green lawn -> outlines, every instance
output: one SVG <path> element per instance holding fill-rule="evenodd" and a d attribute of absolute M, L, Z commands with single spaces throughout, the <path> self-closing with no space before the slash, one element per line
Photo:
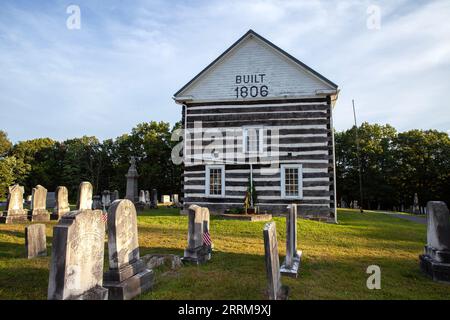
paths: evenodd
<path fill-rule="evenodd" d="M 290 299 L 450 299 L 450 285 L 434 283 L 419 271 L 418 257 L 426 240 L 426 226 L 378 213 L 367 213 L 362 215 L 352 210 L 340 210 L 339 215 L 340 224 L 336 225 L 304 220 L 298 220 L 298 246 L 303 252 L 301 271 L 298 279 L 282 277 L 282 282 L 291 288 Z M 211 232 L 215 247 L 212 260 L 208 264 L 200 266 L 186 266 L 174 272 L 166 268 L 156 270 L 156 283 L 152 292 L 142 295 L 140 299 L 264 299 L 266 286 L 262 230 L 265 223 L 238 222 L 212 217 Z M 30 260 L 24 259 L 24 225 L 0 225 L 0 299 L 45 299 L 47 290 L 49 257 Z M 181 255 L 186 244 L 187 228 L 187 217 L 178 215 L 177 210 L 171 209 L 150 210 L 139 216 L 139 237 L 142 255 L 149 253 L 171 253 Z M 382 290 L 367 290 L 366 285 L 368 265 L 380 265 L 382 276 Z M 285 253 L 285 218 L 274 218 L 277 223 L 280 259 L 281 263 Z M 50 251 L 53 222 L 47 224 L 49 255 Z"/>

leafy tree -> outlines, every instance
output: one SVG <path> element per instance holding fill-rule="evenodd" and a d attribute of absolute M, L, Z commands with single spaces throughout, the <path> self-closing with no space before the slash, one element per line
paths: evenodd
<path fill-rule="evenodd" d="M 12 144 L 10 140 L 8 139 L 7 134 L 5 131 L 0 130 L 0 158 L 2 158 L 6 156 L 10 151 L 12 147 Z"/>

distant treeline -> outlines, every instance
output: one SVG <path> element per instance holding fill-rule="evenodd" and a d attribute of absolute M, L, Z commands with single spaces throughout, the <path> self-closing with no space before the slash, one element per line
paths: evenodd
<path fill-rule="evenodd" d="M 171 160 L 172 147 L 177 143 L 170 140 L 172 132 L 179 124 L 171 128 L 169 124 L 164 122 L 151 122 L 140 124 L 133 128 L 130 134 L 125 134 L 113 139 L 108 139 L 101 142 L 95 137 L 84 137 L 66 140 L 62 142 L 55 141 L 49 138 L 42 138 L 18 142 L 12 145 L 4 132 L 0 131 L 0 198 L 6 197 L 8 184 L 19 183 L 25 186 L 25 193 L 30 194 L 33 187 L 40 183 L 50 191 L 54 191 L 59 184 L 68 187 L 70 200 L 74 201 L 77 195 L 78 184 L 82 181 L 90 181 L 94 187 L 94 194 L 99 194 L 104 190 L 118 190 L 121 197 L 125 197 L 126 181 L 125 175 L 130 165 L 130 156 L 137 156 L 136 161 L 139 175 L 139 189 L 146 190 L 157 189 L 159 194 L 177 193 L 180 189 L 181 173 L 181 166 L 175 166 Z"/>
<path fill-rule="evenodd" d="M 86 137 L 71 139 L 60 142 L 45 138 L 22 141 L 13 145 L 8 139 L 5 132 L 0 131 L 0 198 L 6 196 L 8 186 L 17 183 L 25 186 L 26 193 L 30 194 L 33 187 L 39 183 L 52 192 L 59 184 L 68 187 L 71 200 L 75 199 L 78 186 L 81 181 L 91 181 L 97 194 L 104 190 L 119 190 L 120 196 L 124 197 L 126 184 L 125 175 L 128 169 L 130 156 L 137 156 L 137 166 L 139 174 L 139 189 L 149 190 L 155 187 L 160 194 L 180 193 L 182 166 L 173 164 L 171 160 L 172 149 L 178 142 L 170 140 L 173 130 L 180 127 L 180 122 L 171 128 L 169 124 L 164 122 L 150 122 L 137 125 L 130 133 L 101 142 L 95 137 Z M 359 134 L 364 201 L 364 207 L 374 209 L 391 209 L 402 205 L 406 208 L 413 204 L 414 193 L 418 194 L 421 207 L 429 200 L 443 200 L 450 204 L 450 139 L 447 133 L 431 130 L 415 130 L 399 133 L 391 126 L 363 123 L 358 129 Z M 354 128 L 335 133 L 336 146 L 337 198 L 339 204 L 342 199 L 348 204 L 354 200 L 359 200 L 359 183 L 355 132 Z"/>
<path fill-rule="evenodd" d="M 358 129 L 360 145 L 361 166 L 363 185 L 363 207 L 370 209 L 391 209 L 395 207 L 399 208 L 403 205 L 406 211 L 413 203 L 414 193 L 418 194 L 420 206 L 425 206 L 429 200 L 441 200 L 450 205 L 450 139 L 448 134 L 434 130 L 414 130 L 398 133 L 393 126 L 363 123 Z M 359 200 L 359 185 L 357 151 L 355 135 L 355 126 L 351 129 L 335 133 L 336 149 L 337 183 L 337 199 L 339 203 L 343 199 L 348 204 L 354 200 Z"/>

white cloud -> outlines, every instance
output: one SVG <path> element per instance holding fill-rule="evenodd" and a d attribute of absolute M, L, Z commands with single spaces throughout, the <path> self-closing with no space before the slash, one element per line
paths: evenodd
<path fill-rule="evenodd" d="M 435 128 L 443 130 L 450 128 L 450 109 L 445 106 L 450 66 L 450 3 L 443 1 L 412 2 L 403 0 L 374 2 L 382 8 L 381 30 L 375 31 L 366 29 L 367 7 L 372 1 L 216 1 L 198 2 L 141 1 L 131 5 L 116 1 L 107 5 L 79 0 L 82 17 L 82 30 L 70 31 L 65 28 L 65 7 L 47 4 L 44 8 L 36 4 L 31 8 L 20 7 L 14 1 L 3 5 L 0 18 L 0 109 L 2 116 L 2 126 L 13 140 L 45 136 L 60 139 L 88 134 L 104 139 L 128 132 L 139 122 L 154 120 L 177 122 L 180 118 L 180 107 L 172 102 L 172 94 L 193 77 L 245 32 L 251 28 L 340 85 L 342 91 L 336 108 L 335 123 L 338 130 L 352 126 L 351 99 L 356 98 L 359 121 L 390 123 L 401 130 L 413 128 Z"/>

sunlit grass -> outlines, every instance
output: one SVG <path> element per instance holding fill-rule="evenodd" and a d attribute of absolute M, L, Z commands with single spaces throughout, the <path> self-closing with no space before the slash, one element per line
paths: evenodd
<path fill-rule="evenodd" d="M 379 213 L 370 212 L 362 215 L 355 210 L 340 210 L 338 225 L 302 220 L 298 220 L 298 248 L 304 251 L 299 279 L 282 278 L 283 283 L 290 287 L 290 299 L 450 299 L 450 286 L 432 282 L 419 271 L 418 256 L 422 251 L 426 240 L 426 226 Z M 139 299 L 265 299 L 266 282 L 262 230 L 265 222 L 230 221 L 212 217 L 211 224 L 211 234 L 215 247 L 212 260 L 208 264 L 200 266 L 185 266 L 175 272 L 165 268 L 156 270 L 156 283 L 153 291 L 142 295 Z M 29 260 L 25 258 L 24 237 L 24 225 L 0 225 L 0 299 L 46 299 L 50 257 Z M 187 217 L 179 215 L 176 209 L 162 208 L 146 211 L 138 217 L 141 255 L 149 253 L 169 253 L 182 255 L 186 245 L 187 229 Z M 380 266 L 382 273 L 382 290 L 368 290 L 366 286 L 366 267 L 374 264 Z M 276 217 L 280 258 L 280 264 L 285 256 L 285 218 Z M 47 224 L 48 253 L 51 254 L 51 241 L 53 221 Z"/>

